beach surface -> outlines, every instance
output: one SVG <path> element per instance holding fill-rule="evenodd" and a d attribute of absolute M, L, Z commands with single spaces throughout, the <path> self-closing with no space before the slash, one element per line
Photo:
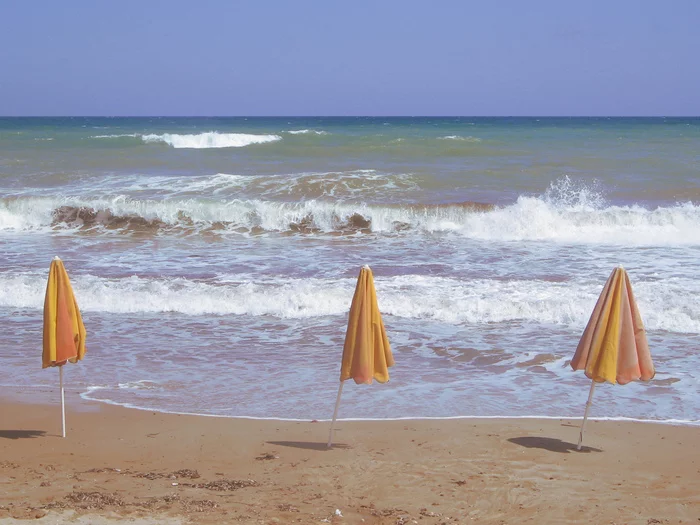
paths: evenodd
<path fill-rule="evenodd" d="M 75 394 L 67 394 L 67 438 L 60 438 L 60 404 L 37 403 L 35 398 L 0 398 L 0 523 L 114 523 L 338 523 L 356 524 L 543 523 L 602 523 L 609 524 L 700 523 L 700 427 L 618 421 L 589 421 L 582 452 L 575 451 L 580 421 L 553 419 L 490 419 L 339 421 L 333 448 L 327 449 L 328 421 L 301 422 L 192 416 L 129 409 L 84 401 Z"/>

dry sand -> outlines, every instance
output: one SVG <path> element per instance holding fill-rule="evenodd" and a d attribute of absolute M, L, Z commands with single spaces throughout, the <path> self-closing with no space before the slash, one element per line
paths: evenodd
<path fill-rule="evenodd" d="M 366 422 L 339 422 L 334 448 L 325 447 L 329 426 L 328 422 L 284 422 L 161 414 L 84 402 L 74 394 L 67 397 L 68 438 L 60 438 L 60 406 L 0 399 L 0 523 L 67 523 L 90 524 L 128 522 L 137 525 L 193 523 L 233 523 L 438 524 L 473 523 L 700 524 L 700 428 L 626 422 L 589 422 L 584 452 L 575 451 L 579 420 L 481 419 Z"/>

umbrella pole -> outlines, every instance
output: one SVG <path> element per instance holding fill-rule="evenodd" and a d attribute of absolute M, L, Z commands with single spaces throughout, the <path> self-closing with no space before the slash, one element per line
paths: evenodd
<path fill-rule="evenodd" d="M 332 444 L 333 433 L 335 422 L 337 418 L 338 411 L 341 398 L 341 395 L 344 382 L 341 380 L 337 396 L 337 398 L 333 415 L 332 422 L 330 429 L 328 442 L 326 447 L 330 448 Z"/>
<path fill-rule="evenodd" d="M 592 382 L 584 414 L 584 416 L 580 432 L 580 435 L 577 447 L 577 450 L 581 451 L 584 432 L 585 426 L 594 393 L 595 385 L 595 381 L 592 380 Z"/>
<path fill-rule="evenodd" d="M 62 437 L 64 438 L 66 437 L 65 420 L 65 402 L 64 398 L 63 375 L 63 366 L 59 366 L 60 378 L 60 388 L 61 400 L 62 422 Z"/>

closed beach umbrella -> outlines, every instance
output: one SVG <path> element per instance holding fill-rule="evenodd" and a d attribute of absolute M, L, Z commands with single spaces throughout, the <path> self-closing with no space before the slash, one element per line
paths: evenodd
<path fill-rule="evenodd" d="M 84 358 L 86 333 L 68 275 L 62 261 L 56 256 L 51 263 L 46 291 L 44 307 L 43 340 L 42 368 L 53 367 L 59 367 L 62 417 L 62 434 L 65 438 L 65 408 L 63 382 L 63 366 L 68 362 L 74 363 Z"/>
<path fill-rule="evenodd" d="M 642 320 L 634 298 L 628 275 L 622 267 L 617 267 L 611 274 L 604 287 L 570 364 L 574 370 L 584 370 L 586 375 L 592 381 L 577 448 L 580 450 L 586 421 L 594 392 L 595 384 L 605 382 L 624 384 L 636 380 L 648 381 L 654 377 L 655 373 Z"/>
<path fill-rule="evenodd" d="M 372 271 L 366 264 L 360 271 L 350 310 L 348 324 L 342 358 L 340 376 L 340 383 L 329 436 L 328 447 L 332 445 L 333 428 L 337 416 L 344 380 L 353 379 L 358 384 L 370 384 L 375 380 L 383 384 L 389 380 L 389 367 L 393 366 L 394 362 L 389 343 L 378 306 Z"/>

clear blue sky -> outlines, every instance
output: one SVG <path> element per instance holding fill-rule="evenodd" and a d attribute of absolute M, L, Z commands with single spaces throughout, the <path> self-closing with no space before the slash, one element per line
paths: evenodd
<path fill-rule="evenodd" d="M 0 0 L 0 115 L 604 115 L 700 115 L 700 0 L 525 0 L 321 1 L 151 0 Z"/>

